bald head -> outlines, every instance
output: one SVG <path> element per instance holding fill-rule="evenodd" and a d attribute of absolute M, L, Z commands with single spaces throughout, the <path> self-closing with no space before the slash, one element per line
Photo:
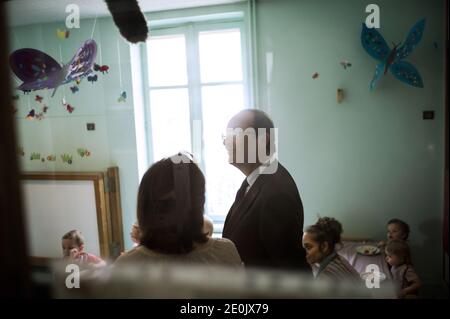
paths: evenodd
<path fill-rule="evenodd" d="M 275 151 L 275 138 L 273 130 L 274 126 L 273 122 L 265 112 L 253 109 L 247 109 L 241 111 L 231 118 L 227 126 L 227 134 L 224 140 L 224 144 L 227 150 L 229 157 L 229 162 L 247 175 L 267 160 Z"/>
<path fill-rule="evenodd" d="M 228 125 L 229 128 L 240 128 L 244 130 L 248 128 L 254 128 L 258 135 L 258 129 L 266 129 L 266 133 L 269 134 L 270 129 L 273 129 L 274 127 L 273 121 L 270 118 L 266 113 L 260 110 L 252 109 L 245 109 L 236 114 L 229 122 Z"/>

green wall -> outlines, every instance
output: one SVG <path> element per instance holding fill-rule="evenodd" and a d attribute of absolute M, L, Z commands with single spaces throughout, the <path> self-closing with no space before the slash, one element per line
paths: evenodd
<path fill-rule="evenodd" d="M 423 17 L 428 18 L 424 36 L 418 47 L 407 59 L 421 72 L 425 86 L 424 90 L 410 87 L 395 79 L 389 74 L 382 78 L 377 89 L 370 93 L 368 86 L 374 73 L 376 62 L 363 49 L 360 43 L 361 24 L 366 19 L 365 7 L 372 2 L 357 0 L 335 1 L 289 0 L 257 0 L 256 5 L 256 25 L 259 79 L 259 105 L 272 115 L 279 130 L 279 160 L 287 166 L 297 183 L 305 207 L 305 226 L 314 223 L 318 215 L 335 217 L 343 223 L 345 235 L 383 239 L 385 235 L 385 223 L 394 216 L 405 220 L 411 225 L 411 243 L 414 261 L 423 280 L 427 282 L 440 282 L 442 275 L 442 235 L 444 156 L 443 57 L 443 1 L 376 1 L 381 10 L 381 33 L 388 43 L 403 41 L 412 25 Z M 269 51 L 273 53 L 273 67 L 271 83 L 267 84 L 266 55 Z M 422 121 L 422 110 L 435 110 L 435 121 Z M 339 87 L 345 90 L 345 99 L 340 105 L 336 101 L 336 91 Z M 353 66 L 345 71 L 339 63 L 346 58 Z M 311 79 L 314 72 L 321 74 L 317 80 Z M 435 40 L 438 44 L 439 50 L 432 45 Z"/>
<path fill-rule="evenodd" d="M 407 60 L 415 65 L 423 77 L 425 89 L 410 88 L 389 75 L 383 77 L 375 91 L 370 92 L 368 86 L 374 72 L 376 62 L 362 49 L 360 42 L 361 24 L 366 18 L 365 8 L 370 2 L 358 0 L 335 1 L 289 0 L 257 0 L 256 7 L 257 78 L 259 107 L 270 112 L 279 130 L 279 159 L 290 171 L 298 185 L 305 207 L 305 226 L 314 223 L 318 215 L 335 217 L 343 223 L 346 235 L 384 239 L 385 223 L 394 216 L 406 220 L 411 226 L 411 244 L 417 271 L 426 283 L 440 283 L 442 276 L 442 246 L 441 239 L 443 196 L 444 117 L 443 98 L 443 4 L 442 0 L 422 1 L 378 1 L 381 11 L 381 32 L 388 43 L 403 41 L 412 25 L 423 17 L 427 18 L 426 30 L 421 43 Z M 47 119 L 40 121 L 28 121 L 24 119 L 28 109 L 27 97 L 21 94 L 18 106 L 19 133 L 26 155 L 22 160 L 23 170 L 101 170 L 116 164 L 120 169 L 124 233 L 127 248 L 132 246 L 127 232 L 135 218 L 135 201 L 138 179 L 129 57 L 129 50 L 110 19 L 98 19 L 94 37 L 101 48 L 102 63 L 111 67 L 108 75 L 99 75 L 99 81 L 93 84 L 84 80 L 75 96 L 66 87 L 66 99 L 77 108 L 71 116 L 61 107 L 62 89 L 52 99 L 46 91 L 42 93 L 50 108 Z M 62 24 L 17 27 L 10 31 L 12 50 L 25 46 L 41 49 L 58 59 L 61 43 L 63 60 L 68 61 L 84 40 L 90 38 L 93 20 L 82 20 L 81 29 L 73 31 L 68 40 L 58 40 L 55 35 L 56 28 L 63 28 Z M 73 152 L 75 162 L 69 166 L 57 160 L 56 164 L 31 161 L 26 157 L 33 151 L 45 153 Z M 120 39 L 123 86 L 129 96 L 126 104 L 116 103 L 120 90 L 116 39 Z M 270 51 L 273 55 L 273 70 L 269 85 L 266 76 L 266 55 Z M 86 147 L 93 153 L 88 159 L 80 159 L 76 153 L 77 147 Z M 422 110 L 435 110 L 435 121 L 422 121 Z M 339 87 L 345 90 L 345 99 L 340 105 L 336 101 L 336 91 Z M 353 66 L 345 71 L 338 63 L 346 58 Z M 96 122 L 96 131 L 88 132 L 84 126 L 89 122 Z M 315 81 L 310 77 L 315 71 L 321 75 Z M 33 100 L 35 93 L 30 93 L 31 105 L 37 105 Z M 438 44 L 438 50 L 432 45 L 435 40 Z"/>
<path fill-rule="evenodd" d="M 52 99 L 50 90 L 36 91 L 26 95 L 18 91 L 19 99 L 16 104 L 17 111 L 16 116 L 18 125 L 19 143 L 25 153 L 21 159 L 22 171 L 105 171 L 108 166 L 119 166 L 125 246 L 132 247 L 128 232 L 135 219 L 135 206 L 138 183 L 137 162 L 129 52 L 129 45 L 120 35 L 112 20 L 108 18 L 97 19 L 93 37 L 98 46 L 96 62 L 111 67 L 107 75 L 98 74 L 98 81 L 93 83 L 83 79 L 79 87 L 79 92 L 73 94 L 69 88 L 73 83 L 60 87 Z M 65 29 L 64 23 L 55 23 L 10 28 L 10 44 L 11 52 L 19 48 L 28 47 L 42 50 L 58 61 L 62 60 L 67 64 L 84 41 L 90 38 L 95 20 L 81 20 L 80 29 L 72 29 L 69 38 L 63 40 L 56 37 L 56 29 Z M 37 112 L 42 108 L 35 100 L 36 95 L 42 96 L 49 108 L 42 121 L 25 119 L 30 109 L 35 108 Z M 53 153 L 57 158 L 55 162 L 30 160 L 31 152 L 39 152 L 44 158 Z M 64 153 L 73 155 L 73 164 L 64 164 L 59 155 Z M 64 94 L 67 102 L 76 108 L 71 115 L 61 103 Z M 91 152 L 91 156 L 82 158 L 77 154 L 77 148 L 86 148 Z M 117 100 L 123 88 L 128 96 L 126 103 L 119 103 Z M 86 123 L 95 123 L 95 131 L 87 131 Z M 120 85 L 119 67 L 122 73 L 122 89 Z M 119 63 L 118 42 L 120 53 Z"/>

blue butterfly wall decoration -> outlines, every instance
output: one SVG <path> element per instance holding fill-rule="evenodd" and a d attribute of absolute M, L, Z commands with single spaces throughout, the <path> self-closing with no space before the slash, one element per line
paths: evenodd
<path fill-rule="evenodd" d="M 390 49 L 383 37 L 375 28 L 369 28 L 363 23 L 361 38 L 362 45 L 365 50 L 370 56 L 379 61 L 376 67 L 375 74 L 370 84 L 370 89 L 374 90 L 382 75 L 387 73 L 388 70 L 399 80 L 409 85 L 420 88 L 424 87 L 422 79 L 419 73 L 413 65 L 403 60 L 412 53 L 422 38 L 425 26 L 425 19 L 422 19 L 413 26 L 403 44 L 394 44 L 394 48 Z"/>

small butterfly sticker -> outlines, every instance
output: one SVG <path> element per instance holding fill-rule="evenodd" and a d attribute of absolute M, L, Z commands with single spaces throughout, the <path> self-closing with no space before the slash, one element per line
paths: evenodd
<path fill-rule="evenodd" d="M 30 160 L 40 160 L 41 158 L 41 157 L 40 153 L 32 152 L 30 158 Z"/>
<path fill-rule="evenodd" d="M 31 120 L 35 118 L 35 111 L 33 108 L 28 114 L 26 117 L 26 119 Z"/>
<path fill-rule="evenodd" d="M 36 95 L 35 97 L 35 101 L 36 101 L 40 103 L 42 102 L 43 98 L 42 96 Z"/>
<path fill-rule="evenodd" d="M 316 72 L 314 74 L 313 72 L 312 78 L 315 79 L 319 78 L 319 74 L 320 73 Z"/>
<path fill-rule="evenodd" d="M 82 148 L 78 148 L 77 151 L 77 152 L 79 155 L 79 156 L 83 158 L 84 157 L 89 157 L 91 155 L 90 151 L 89 151 L 86 149 Z"/>
<path fill-rule="evenodd" d="M 48 106 L 46 105 L 44 105 L 43 110 L 42 108 L 43 113 L 46 113 L 48 110 Z"/>
<path fill-rule="evenodd" d="M 102 73 L 103 75 L 106 71 L 107 74 L 109 69 L 109 66 L 105 65 L 102 65 L 94 64 L 94 68 L 93 66 L 94 71 L 98 71 Z"/>
<path fill-rule="evenodd" d="M 63 154 L 62 153 L 61 158 L 64 163 L 70 164 L 69 165 L 73 163 L 73 157 L 71 155 L 67 154 Z"/>
<path fill-rule="evenodd" d="M 97 81 L 98 77 L 96 73 L 95 75 L 92 75 L 87 77 L 88 81 L 92 83 L 92 84 Z"/>
<path fill-rule="evenodd" d="M 123 91 L 120 95 L 118 99 L 118 102 L 126 102 L 127 95 L 125 91 Z"/>
<path fill-rule="evenodd" d="M 63 30 L 57 29 L 56 34 L 59 39 L 67 39 L 69 37 L 70 33 L 70 31 L 68 30 Z"/>
<path fill-rule="evenodd" d="M 68 103 L 66 101 L 64 97 L 62 100 L 62 104 L 70 114 L 74 111 L 75 108 Z"/>
<path fill-rule="evenodd" d="M 75 108 L 69 104 L 66 104 L 66 108 L 69 113 L 71 114 L 74 110 Z"/>
<path fill-rule="evenodd" d="M 349 62 L 350 61 L 344 60 L 340 62 L 341 65 L 344 69 L 345 70 L 353 65 Z"/>
<path fill-rule="evenodd" d="M 79 91 L 79 89 L 77 85 L 73 86 L 71 86 L 70 89 L 73 94 Z"/>

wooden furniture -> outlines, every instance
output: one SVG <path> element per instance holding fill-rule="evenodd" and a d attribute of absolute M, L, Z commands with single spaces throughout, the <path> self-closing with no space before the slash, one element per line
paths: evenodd
<path fill-rule="evenodd" d="M 120 194 L 119 172 L 117 167 L 111 167 L 105 172 L 28 172 L 21 175 L 22 183 L 26 206 L 26 214 L 28 221 L 28 231 L 30 254 L 33 265 L 43 265 L 53 258 L 61 258 L 61 236 L 66 232 L 73 229 L 79 229 L 83 234 L 86 240 L 86 251 L 99 255 L 105 259 L 116 259 L 124 249 L 122 217 Z"/>

